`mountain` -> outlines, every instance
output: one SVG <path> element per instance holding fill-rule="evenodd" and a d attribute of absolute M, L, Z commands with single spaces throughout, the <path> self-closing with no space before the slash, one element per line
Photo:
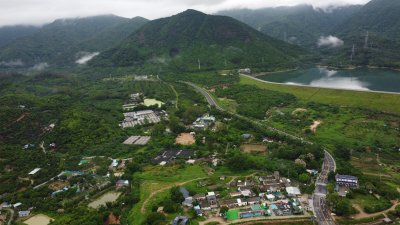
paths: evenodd
<path fill-rule="evenodd" d="M 148 64 L 166 65 L 185 70 L 191 70 L 198 69 L 199 61 L 202 69 L 208 69 L 240 67 L 251 67 L 280 68 L 295 67 L 299 62 L 301 54 L 306 54 L 304 50 L 264 35 L 250 27 L 230 17 L 209 15 L 193 10 L 188 10 L 184 12 L 171 17 L 159 19 L 149 22 L 131 35 L 117 47 L 102 53 L 90 63 L 95 66 L 128 66 Z"/>
<path fill-rule="evenodd" d="M 36 32 L 40 29 L 39 27 L 31 26 L 24 26 L 18 25 L 20 26 L 8 26 L 0 27 L 0 47 L 4 46 L 20 38 L 28 36 Z"/>
<path fill-rule="evenodd" d="M 333 28 L 337 26 L 347 19 L 362 7 L 359 5 L 353 5 L 324 9 L 316 9 L 310 5 L 300 5 L 296 6 L 288 6 L 272 8 L 266 8 L 253 10 L 247 9 L 241 9 L 225 11 L 222 11 L 216 14 L 230 16 L 239 20 L 247 24 L 272 37 L 305 47 L 314 48 L 320 36 L 329 35 L 333 30 Z"/>
<path fill-rule="evenodd" d="M 400 67 L 400 52 L 397 50 L 400 49 L 400 1 L 388 0 L 372 0 L 364 6 L 356 13 L 350 17 L 340 25 L 335 28 L 335 35 L 344 40 L 345 45 L 337 58 L 331 61 L 334 64 L 340 64 L 365 65 L 385 67 Z M 355 48 L 355 53 L 352 61 L 349 60 L 352 53 L 353 43 Z"/>
<path fill-rule="evenodd" d="M 59 19 L 50 24 L 44 26 L 39 30 L 30 35 L 17 39 L 10 43 L 0 48 L 0 65 L 7 65 L 7 62 L 17 62 L 18 65 L 31 66 L 39 64 L 58 65 L 58 66 L 71 65 L 75 64 L 75 61 L 82 57 L 87 57 L 103 50 L 110 48 L 118 43 L 148 21 L 143 18 L 136 18 L 130 19 L 119 17 L 112 15 L 105 15 L 92 17 L 72 19 Z"/>

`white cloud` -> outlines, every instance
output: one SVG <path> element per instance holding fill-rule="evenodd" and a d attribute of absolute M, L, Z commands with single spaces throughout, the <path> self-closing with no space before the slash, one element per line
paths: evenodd
<path fill-rule="evenodd" d="M 87 52 L 85 53 L 81 53 L 82 55 L 77 61 L 76 59 L 76 63 L 79 64 L 83 65 L 85 64 L 95 57 L 101 53 L 97 52 L 91 53 Z"/>
<path fill-rule="evenodd" d="M 318 47 L 329 47 L 333 48 L 342 46 L 344 43 L 344 41 L 334 36 L 330 35 L 328 36 L 321 36 L 317 43 Z"/>
<path fill-rule="evenodd" d="M 34 65 L 32 69 L 35 70 L 36 70 L 40 71 L 45 69 L 50 66 L 49 65 L 49 64 L 45 62 L 41 63 L 39 63 Z"/>
<path fill-rule="evenodd" d="M 25 64 L 21 61 L 23 60 L 14 60 L 10 61 L 4 61 L 0 62 L 0 66 L 11 67 L 15 67 L 22 66 Z"/>
<path fill-rule="evenodd" d="M 161 0 L 65 0 L 0 0 L 0 25 L 31 24 L 38 25 L 51 22 L 56 19 L 61 18 L 90 16 L 102 14 L 114 14 L 125 17 L 130 17 L 141 16 L 152 19 L 168 16 L 172 15 L 190 8 L 206 12 L 207 13 L 213 13 L 224 9 L 245 8 L 255 9 L 263 7 L 290 6 L 301 4 L 310 4 L 317 8 L 325 8 L 333 6 L 341 6 L 351 4 L 365 4 L 370 0 L 282 0 L 278 1 L 260 0 Z"/>

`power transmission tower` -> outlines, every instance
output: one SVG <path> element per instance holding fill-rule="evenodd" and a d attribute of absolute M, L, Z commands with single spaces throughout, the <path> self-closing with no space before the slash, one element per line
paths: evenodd
<path fill-rule="evenodd" d="M 367 31 L 365 38 L 364 49 L 367 49 L 368 47 L 369 32 L 370 31 Z"/>
<path fill-rule="evenodd" d="M 353 43 L 351 56 L 351 60 L 352 62 L 355 55 L 355 46 Z"/>

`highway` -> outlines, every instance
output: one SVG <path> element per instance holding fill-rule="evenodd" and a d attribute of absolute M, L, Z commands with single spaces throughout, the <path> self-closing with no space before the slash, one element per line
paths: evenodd
<path fill-rule="evenodd" d="M 328 176 L 330 172 L 336 172 L 336 162 L 332 156 L 329 152 L 325 150 L 324 160 L 321 171 L 317 179 L 315 186 L 315 190 L 313 196 L 313 206 L 314 212 L 317 222 L 321 225 L 337 225 L 333 218 L 327 205 L 326 200 L 327 188 L 328 180 Z"/>
<path fill-rule="evenodd" d="M 328 176 L 330 172 L 336 172 L 336 163 L 334 159 L 330 153 L 326 149 L 325 152 L 324 160 L 321 171 L 316 181 L 314 194 L 313 195 L 313 204 L 314 214 L 319 225 L 335 225 L 337 224 L 334 220 L 328 207 L 326 201 L 327 188 L 328 180 Z M 240 115 L 226 111 L 234 116 L 245 120 L 260 126 L 266 127 L 270 130 L 286 136 L 296 140 L 299 140 L 304 143 L 313 144 L 312 142 L 306 141 L 301 138 L 269 126 Z M 219 106 L 213 98 L 207 91 L 193 83 L 189 82 L 183 82 L 193 87 L 205 97 L 209 105 L 216 107 L 216 109 L 221 111 L 225 111 L 224 109 Z"/>

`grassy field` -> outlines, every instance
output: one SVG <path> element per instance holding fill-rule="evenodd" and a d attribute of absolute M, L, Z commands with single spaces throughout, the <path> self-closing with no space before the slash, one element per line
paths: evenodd
<path fill-rule="evenodd" d="M 289 93 L 293 94 L 300 99 L 308 101 L 313 101 L 328 104 L 334 104 L 344 106 L 361 107 L 400 115 L 400 95 L 368 92 L 364 92 L 345 90 L 326 89 L 322 88 L 293 86 L 260 82 L 244 76 L 240 76 L 240 83 L 243 84 L 255 85 L 261 88 Z"/>
<path fill-rule="evenodd" d="M 132 209 L 129 215 L 129 220 L 130 224 L 137 225 L 141 224 L 146 219 L 146 215 L 151 211 L 151 207 L 155 204 L 159 203 L 169 195 L 169 189 L 174 186 L 186 182 L 193 180 L 198 178 L 207 177 L 202 168 L 196 165 L 197 166 L 188 166 L 184 168 L 179 168 L 176 166 L 162 167 L 156 166 L 152 166 L 146 167 L 144 171 L 140 174 L 136 175 L 134 179 L 141 179 L 142 181 L 140 188 L 140 202 L 135 205 Z M 145 211 L 143 214 L 142 209 L 144 204 L 146 204 L 144 207 Z"/>
<path fill-rule="evenodd" d="M 358 204 L 357 205 L 361 206 L 366 213 L 371 213 L 380 212 L 384 210 L 389 209 L 392 205 L 389 200 L 388 200 L 381 198 L 379 199 L 372 195 L 366 195 L 356 194 L 354 199 L 350 201 L 354 204 Z"/>

